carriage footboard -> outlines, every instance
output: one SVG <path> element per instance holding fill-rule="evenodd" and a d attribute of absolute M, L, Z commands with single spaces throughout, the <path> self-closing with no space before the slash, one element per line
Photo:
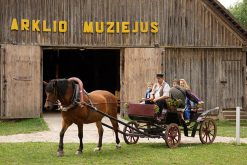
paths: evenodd
<path fill-rule="evenodd" d="M 204 112 L 197 118 L 197 122 L 199 122 L 203 121 L 203 118 L 207 116 L 210 112 L 217 111 L 219 110 L 219 107 L 215 107 L 215 108 L 207 110 Z"/>

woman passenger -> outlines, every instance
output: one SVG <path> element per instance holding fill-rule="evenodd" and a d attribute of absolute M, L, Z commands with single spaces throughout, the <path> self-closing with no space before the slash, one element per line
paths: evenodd
<path fill-rule="evenodd" d="M 185 103 L 184 118 L 186 120 L 190 120 L 190 116 L 191 108 L 192 110 L 195 106 L 195 104 L 203 104 L 204 102 L 199 99 L 196 95 L 192 93 L 190 87 L 186 81 L 184 80 L 186 79 L 180 79 L 180 86 L 186 90 L 186 98 Z"/>

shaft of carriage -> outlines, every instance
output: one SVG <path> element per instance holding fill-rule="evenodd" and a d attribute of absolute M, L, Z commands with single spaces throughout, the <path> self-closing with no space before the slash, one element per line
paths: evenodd
<path fill-rule="evenodd" d="M 88 106 L 94 110 L 96 112 L 101 114 L 106 117 L 108 117 L 108 118 L 118 122 L 119 123 L 127 127 L 128 127 L 137 132 L 148 137 L 152 137 L 151 135 L 139 130 L 140 129 L 137 129 L 127 124 L 126 123 L 119 120 L 118 119 L 111 116 L 99 110 L 95 107 L 89 104 L 86 105 Z M 101 124 L 111 129 L 113 129 L 113 127 L 111 127 L 111 126 L 104 123 Z M 122 134 L 127 134 L 122 131 L 118 130 L 118 132 Z M 135 135 L 138 136 L 140 135 Z"/>

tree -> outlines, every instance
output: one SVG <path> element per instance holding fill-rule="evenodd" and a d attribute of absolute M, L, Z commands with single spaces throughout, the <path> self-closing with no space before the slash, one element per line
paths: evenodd
<path fill-rule="evenodd" d="M 246 28 L 247 28 L 247 0 L 243 0 L 243 2 L 240 2 L 233 6 L 229 8 L 230 11 L 239 22 Z"/>

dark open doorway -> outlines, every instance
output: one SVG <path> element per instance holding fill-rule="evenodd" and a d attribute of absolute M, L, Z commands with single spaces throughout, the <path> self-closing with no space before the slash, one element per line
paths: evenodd
<path fill-rule="evenodd" d="M 120 50 L 116 49 L 56 49 L 43 49 L 43 80 L 46 81 L 57 78 L 64 78 L 77 77 L 81 79 L 84 85 L 85 90 L 89 92 L 100 89 L 101 90 L 107 90 L 115 94 L 115 92 L 120 90 Z"/>

